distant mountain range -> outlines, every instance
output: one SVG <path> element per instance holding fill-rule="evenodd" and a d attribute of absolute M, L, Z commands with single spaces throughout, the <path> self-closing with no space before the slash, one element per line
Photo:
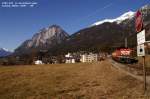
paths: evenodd
<path fill-rule="evenodd" d="M 116 48 L 119 47 L 124 46 L 124 42 L 125 36 L 128 40 L 128 47 L 136 47 L 137 41 L 136 42 L 136 37 L 135 24 L 134 26 L 135 20 L 135 12 L 130 11 L 125 13 L 119 17 L 112 19 L 105 19 L 101 21 L 96 22 L 90 27 L 88 27 L 77 32 L 69 36 L 60 26 L 56 25 L 51 26 L 47 28 L 45 28 L 39 31 L 39 33 L 36 33 L 31 39 L 27 40 L 20 45 L 15 51 L 15 53 L 19 54 L 26 53 L 30 53 L 32 49 L 36 49 L 38 51 L 42 50 L 46 50 L 53 55 L 59 55 L 63 53 L 63 54 L 68 52 L 87 51 L 105 51 L 110 52 Z M 143 15 L 144 25 L 146 29 L 147 35 L 146 33 L 146 37 L 150 39 L 150 5 L 146 5 L 139 9 L 142 11 Z"/>
<path fill-rule="evenodd" d="M 12 52 L 4 48 L 0 48 L 0 57 L 4 57 L 12 54 Z"/>

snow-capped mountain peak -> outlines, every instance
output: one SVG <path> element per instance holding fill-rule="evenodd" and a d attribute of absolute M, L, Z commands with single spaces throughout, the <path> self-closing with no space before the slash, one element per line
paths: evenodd
<path fill-rule="evenodd" d="M 0 57 L 7 56 L 13 53 L 12 52 L 12 51 L 7 50 L 9 49 L 4 48 L 0 48 Z"/>
<path fill-rule="evenodd" d="M 8 49 L 4 48 L 0 48 L 0 50 L 6 51 L 10 51 Z"/>
<path fill-rule="evenodd" d="M 0 50 L 1 50 L 13 53 L 15 51 L 11 50 L 10 50 L 6 48 L 0 48 Z"/>
<path fill-rule="evenodd" d="M 105 19 L 101 21 L 99 21 L 93 24 L 92 26 L 103 24 L 103 23 L 108 22 L 112 23 L 113 22 L 117 22 L 117 24 L 119 24 L 123 21 L 127 19 L 130 19 L 134 17 L 135 12 L 131 11 L 129 11 L 120 16 L 114 19 Z"/>
<path fill-rule="evenodd" d="M 134 17 L 135 12 L 131 11 L 130 11 L 126 13 L 125 13 L 116 19 L 120 20 L 124 20 L 129 18 L 129 19 Z"/>

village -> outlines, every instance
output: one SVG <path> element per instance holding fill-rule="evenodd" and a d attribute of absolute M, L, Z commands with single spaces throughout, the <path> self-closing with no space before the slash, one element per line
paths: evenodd
<path fill-rule="evenodd" d="M 85 54 L 77 53 L 69 53 L 65 55 L 64 56 L 62 60 L 62 63 L 67 63 L 65 64 L 70 63 L 80 63 L 78 62 L 84 63 L 88 63 L 101 61 L 105 60 L 106 57 L 110 57 L 111 56 L 106 53 L 95 53 L 89 52 L 91 53 L 83 53 Z M 48 62 L 44 62 L 42 61 L 46 59 L 45 58 L 41 58 L 34 61 L 35 66 L 36 65 L 45 64 L 51 64 Z M 59 63 L 56 57 L 52 57 L 51 61 L 53 61 L 50 63 L 55 64 Z M 47 58 L 46 60 L 48 60 Z"/>

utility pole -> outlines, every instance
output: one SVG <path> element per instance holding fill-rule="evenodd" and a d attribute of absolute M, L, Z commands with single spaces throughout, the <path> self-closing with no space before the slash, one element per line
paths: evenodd
<path fill-rule="evenodd" d="M 127 41 L 127 37 L 125 37 L 125 48 L 129 47 L 128 46 L 127 42 L 128 43 Z"/>
<path fill-rule="evenodd" d="M 145 93 L 147 89 L 146 84 L 146 76 L 145 63 L 145 56 L 142 56 L 143 62 L 143 75 L 144 87 L 143 85 L 144 89 L 144 93 Z"/>
<path fill-rule="evenodd" d="M 145 37 L 145 33 L 143 20 L 143 16 L 141 11 L 139 9 L 136 13 L 136 14 L 135 18 L 136 16 L 135 22 L 136 32 L 138 33 L 137 36 L 137 45 L 138 43 L 137 48 L 137 54 L 138 56 L 142 56 L 143 62 L 143 83 L 144 95 L 146 92 L 147 87 L 146 84 L 146 75 L 145 60 L 145 44 L 146 42 Z"/>

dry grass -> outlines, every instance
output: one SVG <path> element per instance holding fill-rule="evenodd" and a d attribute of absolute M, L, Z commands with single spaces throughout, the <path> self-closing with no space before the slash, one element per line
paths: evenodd
<path fill-rule="evenodd" d="M 146 67 L 149 67 L 150 69 L 150 55 L 146 55 L 145 57 L 145 61 Z M 139 63 L 142 64 L 143 62 L 143 61 L 142 57 L 138 57 Z"/>
<path fill-rule="evenodd" d="M 102 61 L 104 62 L 96 63 L 89 63 L 81 64 L 83 63 L 75 64 L 48 65 L 34 66 L 30 66 L 0 67 L 0 99 L 14 99 L 13 96 L 17 99 L 123 99 L 123 96 L 125 96 L 124 99 L 133 99 L 131 98 L 138 99 L 135 97 L 138 97 L 142 95 L 142 83 L 131 77 L 120 72 L 115 68 L 111 66 L 111 64 L 106 61 Z"/>

